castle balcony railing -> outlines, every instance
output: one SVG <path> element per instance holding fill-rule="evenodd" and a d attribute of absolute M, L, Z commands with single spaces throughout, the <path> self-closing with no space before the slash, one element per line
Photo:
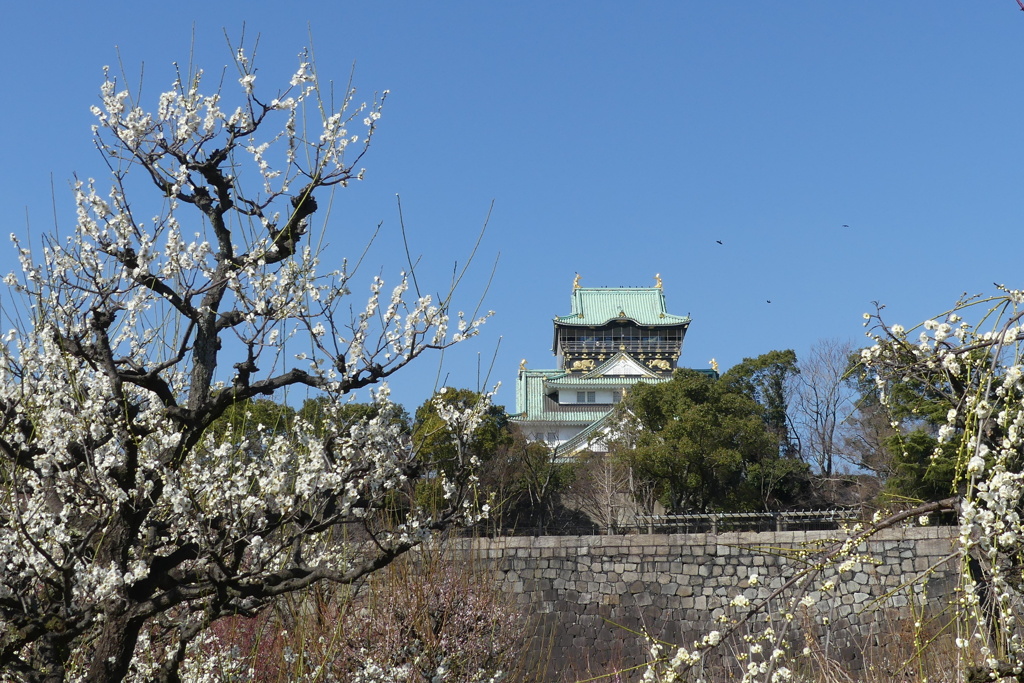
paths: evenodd
<path fill-rule="evenodd" d="M 560 344 L 563 353 L 578 354 L 585 354 L 614 353 L 624 349 L 627 352 L 634 354 L 638 353 L 657 354 L 678 354 L 682 343 L 652 343 L 631 339 L 611 339 L 604 341 L 590 341 L 562 340 Z"/>

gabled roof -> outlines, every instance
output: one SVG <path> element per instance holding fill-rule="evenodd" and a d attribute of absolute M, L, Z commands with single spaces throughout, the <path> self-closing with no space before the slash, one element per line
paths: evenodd
<path fill-rule="evenodd" d="M 617 352 L 592 370 L 583 375 L 584 379 L 589 380 L 606 377 L 629 377 L 635 380 L 641 377 L 653 378 L 662 376 L 650 370 L 627 353 Z"/>
<path fill-rule="evenodd" d="M 631 321 L 641 326 L 676 326 L 689 324 L 690 320 L 689 316 L 676 316 L 667 313 L 663 290 L 659 287 L 617 288 L 596 288 L 574 287 L 572 295 L 572 306 L 570 315 L 554 317 L 556 325 L 580 326 L 601 326 L 613 320 Z"/>
<path fill-rule="evenodd" d="M 544 383 L 546 389 L 571 389 L 589 387 L 628 387 L 639 381 L 659 382 L 669 379 L 662 374 L 654 372 L 628 354 L 617 352 L 595 368 L 583 374 L 575 374 L 567 371 L 560 375 L 548 375 Z"/>
<path fill-rule="evenodd" d="M 627 390 L 639 383 L 659 383 L 667 381 L 671 378 L 652 374 L 627 377 L 594 377 L 589 379 L 560 370 L 534 370 L 522 369 L 517 382 L 516 413 L 510 417 L 517 422 L 550 422 L 564 424 L 588 425 L 604 418 L 612 411 L 606 407 L 589 409 L 573 404 L 553 410 L 547 400 L 548 394 L 555 391 L 591 388 L 620 389 Z"/>
<path fill-rule="evenodd" d="M 580 376 L 567 375 L 550 379 L 544 385 L 550 389 L 560 389 L 576 390 L 600 388 L 609 388 L 614 389 L 631 387 L 640 381 L 647 381 L 654 384 L 662 379 L 655 376 L 633 377 L 601 377 L 586 379 Z"/>
<path fill-rule="evenodd" d="M 547 385 L 549 379 L 566 377 L 567 373 L 562 370 L 529 370 L 523 369 L 517 382 L 516 413 L 510 417 L 516 422 L 558 422 L 564 424 L 589 424 L 604 417 L 610 411 L 607 407 L 581 410 L 550 410 L 546 402 L 547 394 L 550 390 Z"/>
<path fill-rule="evenodd" d="M 589 448 L 593 442 L 598 441 L 606 435 L 607 425 L 610 420 L 613 411 L 609 411 L 606 415 L 561 444 L 555 448 L 555 456 L 556 462 L 568 462 L 570 457 Z"/>

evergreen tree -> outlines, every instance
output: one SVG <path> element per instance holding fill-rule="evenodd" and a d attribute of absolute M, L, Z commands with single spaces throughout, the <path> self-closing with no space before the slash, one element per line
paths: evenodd
<path fill-rule="evenodd" d="M 681 369 L 665 384 L 637 384 L 618 409 L 614 427 L 617 436 L 613 446 L 620 457 L 633 468 L 635 475 L 653 484 L 664 505 L 673 512 L 722 510 L 727 511 L 769 509 L 792 503 L 806 474 L 806 464 L 779 455 L 778 437 L 766 421 L 764 408 L 737 383 L 714 378 L 704 373 Z"/>

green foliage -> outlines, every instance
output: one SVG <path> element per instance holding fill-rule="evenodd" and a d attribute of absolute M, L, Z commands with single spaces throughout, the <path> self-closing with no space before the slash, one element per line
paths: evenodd
<path fill-rule="evenodd" d="M 753 358 L 746 358 L 723 375 L 722 380 L 731 390 L 742 393 L 755 401 L 763 407 L 763 418 L 770 431 L 777 437 L 780 446 L 787 455 L 795 454 L 795 447 L 791 444 L 788 412 L 792 378 L 799 373 L 796 355 L 793 350 L 774 350 Z"/>
<path fill-rule="evenodd" d="M 893 452 L 892 473 L 886 483 L 885 493 L 890 496 L 920 501 L 938 500 L 950 496 L 953 492 L 957 461 L 955 445 L 947 443 L 940 447 L 937 439 L 919 427 L 905 434 L 897 434 L 890 438 L 888 446 Z"/>
<path fill-rule="evenodd" d="M 358 403 L 352 402 L 341 405 L 339 413 L 331 413 L 332 419 L 344 428 L 350 428 L 357 424 L 366 422 L 378 416 L 380 409 L 378 405 L 371 403 Z M 331 399 L 325 396 L 319 396 L 314 398 L 306 399 L 296 415 L 314 426 L 315 433 L 321 435 L 324 423 L 325 407 Z M 392 420 L 403 427 L 403 432 L 411 433 L 410 419 L 406 410 L 402 407 Z"/>
<path fill-rule="evenodd" d="M 941 445 L 937 437 L 939 427 L 946 424 L 948 411 L 953 407 L 950 397 L 951 389 L 947 376 L 939 372 L 903 378 L 899 382 L 884 382 L 886 398 L 883 406 L 875 373 L 864 372 L 858 357 L 850 361 L 855 367 L 851 375 L 861 394 L 861 413 L 872 410 L 884 411 L 892 428 L 891 433 L 881 442 L 890 459 L 887 469 L 889 474 L 883 493 L 886 497 L 916 501 L 928 501 L 942 499 L 954 493 L 960 437 L 956 437 Z"/>
<path fill-rule="evenodd" d="M 229 433 L 238 434 L 244 434 L 259 430 L 266 430 L 272 433 L 285 433 L 290 430 L 295 411 L 291 407 L 268 398 L 257 398 L 234 404 L 228 407 L 221 416 L 209 428 L 219 436 L 225 436 Z"/>
<path fill-rule="evenodd" d="M 620 437 L 614 448 L 636 475 L 653 483 L 662 502 L 672 511 L 751 510 L 768 509 L 788 503 L 800 488 L 799 481 L 806 476 L 806 465 L 794 459 L 779 456 L 778 438 L 766 423 L 764 411 L 741 381 L 717 380 L 705 374 L 690 370 L 677 370 L 672 380 L 661 384 L 638 384 L 620 406 L 617 418 Z M 738 373 L 734 378 L 749 377 Z"/>
<path fill-rule="evenodd" d="M 508 416 L 503 407 L 495 405 L 489 406 L 481 422 L 473 432 L 465 452 L 460 452 L 459 435 L 454 435 L 439 413 L 435 401 L 438 400 L 449 406 L 463 409 L 475 406 L 483 399 L 483 395 L 472 390 L 447 388 L 441 390 L 417 408 L 412 433 L 413 446 L 421 462 L 430 469 L 444 471 L 450 478 L 465 468 L 462 460 L 474 456 L 482 462 L 487 462 L 504 446 L 512 442 Z"/>
<path fill-rule="evenodd" d="M 249 399 L 229 406 L 221 416 L 210 425 L 209 429 L 215 436 L 215 444 L 231 443 L 238 448 L 232 454 L 233 459 L 251 460 L 262 456 L 267 441 L 266 436 L 287 435 L 291 430 L 295 412 L 291 407 L 268 398 Z"/>
<path fill-rule="evenodd" d="M 510 428 L 510 440 L 499 447 L 493 457 L 483 465 L 480 476 L 482 488 L 495 494 L 495 506 L 492 517 L 496 529 L 522 528 L 526 527 L 546 531 L 554 519 L 562 512 L 560 497 L 573 479 L 573 465 L 555 462 L 552 449 L 546 443 L 529 440 L 523 432 L 513 424 Z"/>
<path fill-rule="evenodd" d="M 416 483 L 412 493 L 411 505 L 414 509 L 425 510 L 431 513 L 444 509 L 445 504 L 444 491 L 441 479 L 436 477 L 428 477 Z M 393 513 L 402 518 L 407 512 L 410 504 L 405 501 L 396 499 L 393 503 Z"/>

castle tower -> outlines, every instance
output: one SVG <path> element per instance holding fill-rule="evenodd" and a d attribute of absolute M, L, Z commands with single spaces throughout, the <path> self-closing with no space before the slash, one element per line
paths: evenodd
<path fill-rule="evenodd" d="M 557 360 L 557 368 L 549 370 L 531 370 L 521 363 L 517 381 L 517 413 L 513 418 L 531 439 L 544 441 L 556 450 L 556 455 L 564 458 L 585 450 L 603 451 L 603 423 L 628 389 L 638 382 L 653 383 L 667 381 L 677 367 L 690 317 L 668 314 L 660 276 L 653 287 L 621 288 L 581 288 L 578 274 L 573 285 L 570 314 L 555 317 L 552 351 Z"/>

